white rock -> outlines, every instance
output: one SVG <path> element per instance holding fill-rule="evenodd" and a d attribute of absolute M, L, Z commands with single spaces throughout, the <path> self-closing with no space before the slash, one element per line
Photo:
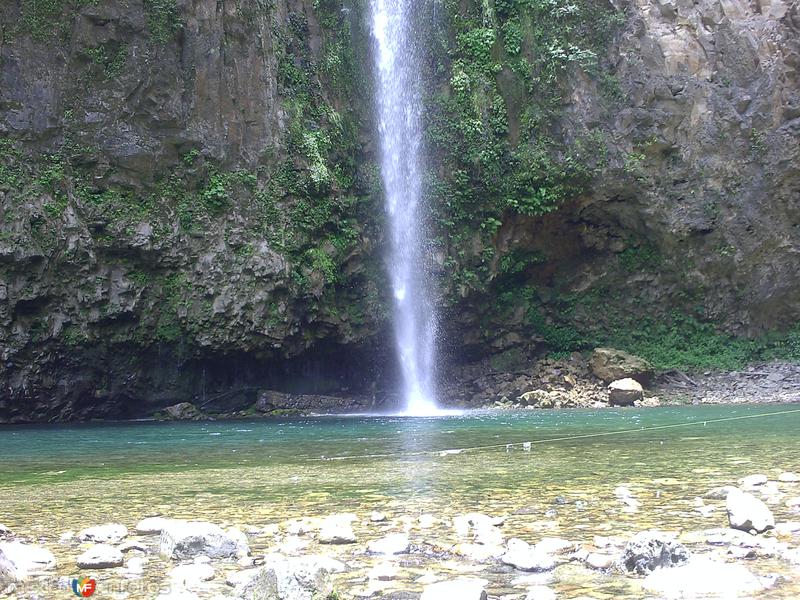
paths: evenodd
<path fill-rule="evenodd" d="M 148 517 L 138 522 L 135 529 L 136 533 L 145 535 L 148 534 L 160 534 L 163 529 L 173 520 L 161 517 Z"/>
<path fill-rule="evenodd" d="M 128 529 L 124 525 L 117 523 L 110 523 L 101 525 L 90 527 L 79 532 L 78 536 L 81 541 L 90 541 L 100 543 L 105 543 L 116 544 L 121 542 L 128 534 Z"/>
<path fill-rule="evenodd" d="M 501 557 L 501 561 L 518 569 L 526 571 L 546 571 L 555 568 L 555 561 L 552 556 L 518 538 L 513 538 L 508 542 L 506 552 Z"/>
<path fill-rule="evenodd" d="M 119 549 L 107 544 L 95 544 L 88 549 L 77 558 L 77 565 L 81 568 L 86 568 L 101 569 L 118 567 L 123 565 L 124 561 L 122 553 Z"/>
<path fill-rule="evenodd" d="M 368 551 L 375 554 L 391 555 L 396 554 L 406 554 L 409 550 L 410 545 L 408 535 L 400 532 L 395 534 L 391 534 L 377 540 L 370 542 L 367 547 Z"/>
<path fill-rule="evenodd" d="M 739 478 L 738 484 L 744 487 L 755 487 L 763 485 L 768 482 L 768 477 L 763 474 L 753 474 L 740 479 Z"/>
<path fill-rule="evenodd" d="M 344 544 L 355 543 L 357 540 L 351 524 L 356 519 L 355 515 L 348 513 L 343 514 L 337 514 L 328 516 L 323 522 L 320 531 L 318 541 L 323 544 Z"/>
<path fill-rule="evenodd" d="M 527 595 L 525 596 L 525 600 L 556 600 L 557 596 L 555 592 L 549 587 L 539 585 L 541 586 L 534 586 L 528 589 Z"/>
<path fill-rule="evenodd" d="M 163 556 L 177 560 L 191 559 L 200 554 L 204 554 L 214 559 L 234 558 L 239 556 L 241 549 L 241 540 L 233 537 L 218 526 L 211 523 L 198 521 L 183 521 L 173 520 L 166 524 L 161 533 L 160 544 L 160 552 Z"/>
<path fill-rule="evenodd" d="M 418 522 L 421 529 L 427 529 L 432 527 L 439 521 L 435 516 L 428 514 L 424 514 L 419 516 Z"/>
<path fill-rule="evenodd" d="M 248 557 L 250 554 L 250 549 L 247 535 L 239 529 L 231 526 L 226 532 L 230 538 L 235 541 L 237 550 L 236 553 L 237 557 L 242 558 Z"/>
<path fill-rule="evenodd" d="M 147 561 L 144 557 L 133 557 L 128 560 L 125 566 L 126 572 L 128 575 L 139 576 L 143 574 L 145 565 Z"/>
<path fill-rule="evenodd" d="M 737 490 L 729 493 L 726 499 L 726 505 L 730 526 L 735 529 L 746 531 L 754 530 L 759 533 L 775 527 L 775 518 L 765 503 L 748 493 Z"/>
<path fill-rule="evenodd" d="M 487 595 L 485 588 L 488 584 L 487 580 L 475 578 L 460 578 L 457 579 L 439 582 L 425 586 L 422 594 L 419 600 L 487 600 Z"/>
<path fill-rule="evenodd" d="M 175 585 L 187 587 L 195 587 L 203 582 L 212 580 L 215 576 L 214 568 L 209 564 L 202 563 L 200 564 L 188 564 L 178 566 L 169 571 L 168 576 Z"/>
<path fill-rule="evenodd" d="M 789 483 L 793 483 L 800 482 L 800 475 L 796 473 L 792 472 L 782 472 L 778 477 L 778 482 Z"/>
<path fill-rule="evenodd" d="M 476 562 L 484 562 L 492 558 L 498 558 L 505 553 L 505 548 L 500 545 L 491 545 L 468 543 L 462 543 L 454 545 L 451 552 L 465 557 Z"/>
<path fill-rule="evenodd" d="M 370 516 L 370 521 L 375 522 L 384 522 L 388 519 L 384 513 L 377 511 L 373 511 Z"/>
<path fill-rule="evenodd" d="M 625 378 L 613 381 L 608 385 L 609 397 L 609 404 L 613 406 L 633 406 L 635 402 L 643 400 L 643 388 L 637 381 L 631 378 Z"/>
<path fill-rule="evenodd" d="M 613 556 L 605 554 L 592 552 L 588 554 L 585 561 L 588 566 L 594 569 L 603 570 L 608 569 L 614 564 L 615 560 Z"/>
<path fill-rule="evenodd" d="M 704 598 L 723 599 L 736 598 L 761 591 L 764 587 L 761 581 L 745 567 L 739 564 L 729 564 L 705 558 L 694 558 L 684 565 L 676 567 L 656 570 L 644 579 L 643 588 L 661 594 L 669 599 L 688 598 Z"/>
<path fill-rule="evenodd" d="M 57 564 L 56 559 L 52 552 L 41 546 L 31 544 L 27 544 L 17 541 L 0 543 L 0 552 L 4 555 L 6 560 L 13 568 L 18 577 L 23 578 L 29 575 L 54 569 Z"/>

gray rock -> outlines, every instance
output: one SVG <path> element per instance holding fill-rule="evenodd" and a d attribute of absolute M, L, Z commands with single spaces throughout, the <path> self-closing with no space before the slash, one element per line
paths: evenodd
<path fill-rule="evenodd" d="M 703 495 L 703 499 L 721 500 L 725 500 L 727 497 L 731 490 L 735 490 L 739 488 L 732 486 L 720 486 L 722 487 L 717 487 L 710 490 Z"/>
<path fill-rule="evenodd" d="M 13 570 L 17 577 L 24 578 L 29 575 L 51 570 L 55 568 L 57 564 L 56 559 L 52 552 L 41 546 L 23 543 L 18 541 L 0 543 L 0 551 L 5 557 L 7 563 L 13 565 Z"/>
<path fill-rule="evenodd" d="M 211 523 L 199 521 L 195 522 L 174 520 L 165 525 L 161 533 L 160 544 L 160 552 L 163 556 L 176 560 L 182 560 L 191 559 L 202 554 L 206 555 L 214 559 L 235 558 L 239 556 L 241 551 L 241 540 L 231 535 L 218 526 Z"/>
<path fill-rule="evenodd" d="M 169 406 L 162 410 L 168 418 L 174 420 L 199 420 L 204 418 L 204 415 L 192 404 L 188 402 L 184 402 Z"/>
<path fill-rule="evenodd" d="M 101 569 L 118 567 L 124 565 L 124 560 L 122 552 L 118 549 L 108 544 L 95 544 L 88 549 L 76 559 L 78 567 L 82 568 Z"/>
<path fill-rule="evenodd" d="M 6 556 L 4 552 L 0 549 L 0 593 L 8 586 L 16 582 L 21 578 L 15 566 Z"/>
<path fill-rule="evenodd" d="M 730 525 L 732 528 L 744 531 L 755 530 L 758 534 L 775 527 L 775 517 L 765 503 L 749 493 L 737 489 L 730 492 L 726 499 L 726 508 Z"/>
<path fill-rule="evenodd" d="M 425 586 L 422 594 L 419 600 L 487 600 L 487 594 L 485 589 L 489 582 L 483 579 L 463 577 L 457 579 L 439 582 Z"/>
<path fill-rule="evenodd" d="M 690 598 L 721 599 L 740 598 L 763 590 L 765 585 L 743 565 L 718 562 L 710 559 L 697 557 L 682 566 L 657 570 L 646 577 L 643 582 L 643 588 L 669 598 Z"/>
<path fill-rule="evenodd" d="M 649 573 L 658 568 L 672 567 L 686 562 L 690 556 L 688 550 L 682 545 L 675 541 L 672 537 L 657 531 L 644 531 L 637 534 L 625 546 L 620 561 L 622 568 L 627 571 L 642 575 Z"/>
<path fill-rule="evenodd" d="M 265 566 L 239 573 L 235 578 L 229 578 L 229 583 L 235 583 L 234 597 L 241 600 L 316 600 L 327 597 L 334 591 L 329 573 L 320 557 L 287 558 L 280 555 L 268 555 L 265 559 Z"/>
<path fill-rule="evenodd" d="M 408 553 L 410 544 L 408 535 L 403 533 L 394 533 L 373 541 L 368 544 L 367 548 L 370 553 L 388 555 Z"/>
<path fill-rule="evenodd" d="M 90 541 L 100 543 L 107 543 L 116 544 L 122 541 L 128 534 L 128 530 L 124 525 L 116 523 L 109 523 L 92 527 L 82 530 L 78 534 L 78 538 L 82 541 Z"/>
<path fill-rule="evenodd" d="M 653 378 L 654 370 L 651 364 L 643 359 L 623 351 L 611 348 L 597 348 L 593 351 L 590 361 L 590 369 L 595 376 L 607 383 L 626 378 L 631 378 L 647 385 Z"/>
<path fill-rule="evenodd" d="M 555 568 L 555 560 L 550 554 L 517 538 L 513 538 L 507 543 L 506 552 L 501 557 L 501 561 L 523 571 L 546 571 Z"/>
<path fill-rule="evenodd" d="M 611 382 L 608 387 L 609 395 L 609 404 L 613 406 L 632 406 L 638 401 L 643 400 L 643 388 L 638 382 L 631 378 L 625 378 Z"/>

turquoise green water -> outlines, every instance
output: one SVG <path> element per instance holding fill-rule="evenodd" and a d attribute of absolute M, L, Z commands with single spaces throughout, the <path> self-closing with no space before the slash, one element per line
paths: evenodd
<path fill-rule="evenodd" d="M 579 541 L 591 541 L 593 534 L 630 534 L 647 527 L 687 531 L 727 525 L 723 510 L 706 519 L 693 510 L 692 500 L 712 487 L 731 483 L 753 472 L 774 476 L 783 471 L 800 471 L 800 412 L 720 422 L 714 420 L 795 410 L 792 406 L 739 405 L 606 410 L 491 412 L 432 418 L 370 417 L 327 417 L 298 419 L 186 423 L 137 423 L 0 427 L 0 522 L 48 544 L 62 561 L 61 573 L 70 574 L 78 546 L 56 543 L 61 532 L 115 520 L 132 528 L 139 519 L 155 513 L 243 526 L 277 524 L 294 517 L 353 512 L 365 521 L 355 524 L 359 539 L 365 542 L 400 527 L 398 519 L 429 513 L 443 520 L 470 511 L 510 515 L 503 529 L 504 536 L 520 535 L 533 542 L 543 535 L 556 535 Z M 417 543 L 434 542 L 444 547 L 457 542 L 445 521 L 429 530 L 413 530 Z M 642 505 L 637 513 L 624 513 L 612 490 L 619 485 L 628 486 Z M 391 522 L 379 528 L 366 520 L 372 510 L 386 511 Z M 356 549 L 351 546 L 323 549 L 347 560 Z M 253 539 L 254 550 L 270 549 L 276 539 Z M 800 519 L 782 506 L 775 507 L 778 520 Z M 362 585 L 355 579 L 343 577 L 345 591 Z M 436 561 L 418 565 L 423 572 L 437 571 Z M 399 589 L 418 589 L 412 580 L 400 580 Z M 504 445 L 532 442 L 530 451 Z M 498 576 L 493 579 L 501 592 L 505 584 Z M 619 582 L 606 584 L 619 592 Z"/>

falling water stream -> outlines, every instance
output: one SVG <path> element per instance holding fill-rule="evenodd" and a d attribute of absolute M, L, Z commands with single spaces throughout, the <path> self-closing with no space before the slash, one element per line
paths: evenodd
<path fill-rule="evenodd" d="M 422 125 L 417 37 L 411 22 L 415 8 L 413 0 L 371 0 L 371 30 L 375 41 L 373 54 L 377 79 L 376 102 L 381 155 L 381 168 L 391 235 L 389 269 L 394 300 L 394 328 L 397 353 L 401 365 L 406 412 L 415 415 L 436 413 L 435 388 L 435 355 L 436 317 L 425 260 L 425 209 L 421 192 Z"/>

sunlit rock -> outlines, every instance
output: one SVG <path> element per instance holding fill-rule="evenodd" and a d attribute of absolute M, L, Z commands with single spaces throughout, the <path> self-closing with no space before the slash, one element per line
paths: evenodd
<path fill-rule="evenodd" d="M 100 543 L 105 543 L 116 544 L 122 541 L 128 534 L 128 529 L 124 525 L 116 523 L 109 523 L 88 528 L 80 531 L 77 535 L 81 541 L 90 541 Z"/>
<path fill-rule="evenodd" d="M 88 549 L 76 559 L 78 567 L 83 568 L 104 569 L 122 566 L 124 562 L 123 555 L 119 549 L 107 544 L 95 544 Z"/>
<path fill-rule="evenodd" d="M 775 527 L 775 521 L 773 514 L 764 502 L 752 495 L 737 489 L 730 492 L 726 499 L 726 508 L 730 525 L 732 528 L 744 531 L 755 530 L 758 534 Z"/>
<path fill-rule="evenodd" d="M 674 540 L 673 536 L 657 531 L 643 531 L 635 535 L 625 546 L 620 561 L 622 567 L 627 571 L 642 575 L 659 568 L 671 567 L 686 562 L 690 555 L 684 546 Z"/>

